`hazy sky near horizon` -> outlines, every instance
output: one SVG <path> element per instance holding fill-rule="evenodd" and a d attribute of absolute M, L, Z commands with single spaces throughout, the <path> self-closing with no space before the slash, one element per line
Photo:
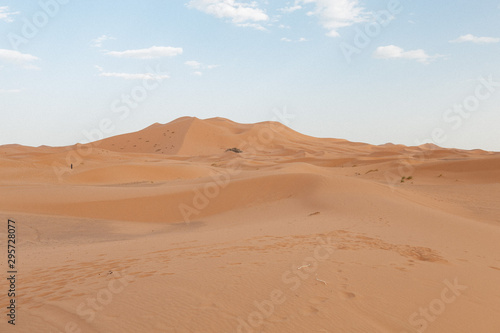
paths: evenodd
<path fill-rule="evenodd" d="M 49 145 L 66 145 L 89 141 L 87 133 L 100 131 L 107 137 L 139 130 L 156 122 L 165 123 L 183 116 L 195 116 L 199 118 L 224 117 L 238 122 L 249 123 L 274 119 L 274 110 L 285 110 L 294 117 L 286 125 L 305 134 L 322 137 L 331 137 L 378 144 L 389 142 L 413 145 L 432 142 L 444 147 L 475 148 L 500 151 L 500 0 L 469 1 L 351 0 L 299 0 L 284 1 L 208 0 L 88 1 L 66 0 L 15 1 L 7 0 L 0 3 L 0 144 Z"/>

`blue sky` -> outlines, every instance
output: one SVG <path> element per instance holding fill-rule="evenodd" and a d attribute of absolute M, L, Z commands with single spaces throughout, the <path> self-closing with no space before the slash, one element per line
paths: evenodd
<path fill-rule="evenodd" d="M 432 142 L 444 147 L 477 148 L 500 151 L 500 1 L 412 1 L 300 0 L 296 1 L 194 0 L 103 1 L 43 0 L 39 1 L 0 1 L 0 144 L 65 145 L 89 141 L 87 133 L 101 133 L 107 137 L 138 130 L 156 122 L 165 123 L 185 115 L 203 118 L 219 116 L 246 123 L 273 119 L 276 109 L 294 116 L 287 125 L 302 133 L 322 137 L 332 137 L 378 144 L 389 142 L 413 145 Z"/>

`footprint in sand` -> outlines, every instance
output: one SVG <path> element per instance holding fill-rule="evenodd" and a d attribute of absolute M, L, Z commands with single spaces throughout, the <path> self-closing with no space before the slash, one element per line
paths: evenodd
<path fill-rule="evenodd" d="M 345 291 L 341 291 L 343 292 L 339 292 L 339 295 L 341 299 L 346 300 L 350 300 L 356 297 L 356 295 L 354 293 Z"/>
<path fill-rule="evenodd" d="M 315 307 L 311 305 L 309 305 L 299 310 L 300 315 L 304 316 L 308 316 L 313 315 L 319 312 L 319 310 Z"/>
<path fill-rule="evenodd" d="M 318 297 L 313 297 L 308 300 L 309 303 L 314 304 L 320 304 L 325 302 L 329 300 L 330 299 L 326 297 L 316 296 Z"/>

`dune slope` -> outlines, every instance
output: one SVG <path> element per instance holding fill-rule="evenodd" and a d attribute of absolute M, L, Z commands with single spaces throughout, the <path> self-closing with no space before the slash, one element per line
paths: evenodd
<path fill-rule="evenodd" d="M 378 146 L 335 139 L 321 139 L 303 135 L 277 123 L 239 124 L 223 118 L 201 119 L 184 117 L 167 124 L 155 124 L 138 132 L 116 136 L 88 144 L 54 148 L 46 147 L 0 146 L 0 217 L 5 225 L 10 218 L 18 223 L 18 283 L 16 331 L 23 332 L 447 332 L 498 332 L 500 328 L 500 206 L 500 153 L 446 149 L 431 145 L 412 147 L 389 144 Z M 11 328 L 3 319 L 0 330 L 7 333 Z M 7 228 L 0 229 L 0 239 L 7 239 Z M 1 260 L 1 270 L 6 271 L 6 260 Z M 229 148 L 240 148 L 242 153 L 231 152 Z M 7 290 L 5 278 L 0 285 Z"/>

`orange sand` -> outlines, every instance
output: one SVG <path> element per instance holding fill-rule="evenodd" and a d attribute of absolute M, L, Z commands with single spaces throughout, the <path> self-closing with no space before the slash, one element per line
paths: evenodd
<path fill-rule="evenodd" d="M 277 123 L 240 124 L 221 118 L 202 120 L 185 117 L 164 125 L 155 124 L 139 132 L 109 138 L 92 144 L 55 148 L 48 147 L 0 146 L 0 200 L 1 242 L 5 251 L 8 217 L 17 221 L 18 284 L 16 332 L 349 332 L 500 332 L 500 153 L 446 149 L 430 145 L 415 147 L 388 144 L 380 146 L 305 136 Z M 7 282 L 2 278 L 0 332 L 15 332 L 6 322 Z M 6 256 L 4 252 L 0 271 L 6 272 Z M 238 146 L 244 153 L 224 152 Z"/>

